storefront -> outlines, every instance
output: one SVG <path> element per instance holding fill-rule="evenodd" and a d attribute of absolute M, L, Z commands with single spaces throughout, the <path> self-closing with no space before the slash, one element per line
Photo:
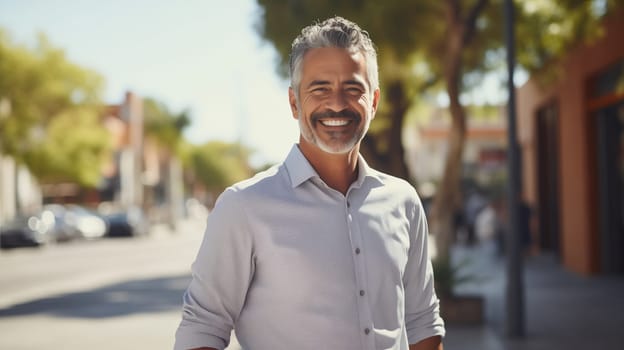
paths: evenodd
<path fill-rule="evenodd" d="M 573 50 L 552 70 L 558 75 L 555 81 L 534 76 L 517 91 L 519 141 L 522 151 L 524 195 L 533 209 L 536 223 L 533 228 L 533 241 L 536 249 L 543 252 L 553 252 L 568 269 L 586 275 L 603 273 L 624 275 L 624 46 L 621 41 L 624 34 L 624 12 L 619 12 L 605 21 L 605 35 L 593 43 L 580 46 Z"/>

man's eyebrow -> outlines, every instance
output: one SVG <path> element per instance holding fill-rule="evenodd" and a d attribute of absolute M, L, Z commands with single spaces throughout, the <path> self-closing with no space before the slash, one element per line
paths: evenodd
<path fill-rule="evenodd" d="M 329 81 L 325 80 L 314 80 L 308 84 L 307 87 L 308 88 L 310 88 L 316 86 L 322 86 L 329 85 L 330 83 Z"/>
<path fill-rule="evenodd" d="M 359 86 L 363 88 L 365 88 L 365 86 L 361 81 L 355 80 L 348 80 L 343 83 L 345 85 L 355 85 Z"/>
<path fill-rule="evenodd" d="M 324 86 L 329 85 L 332 83 L 330 81 L 326 80 L 312 80 L 307 86 L 308 89 L 317 86 Z M 365 84 L 363 82 L 356 80 L 352 79 L 350 80 L 345 81 L 341 84 L 346 85 L 354 85 L 358 86 L 362 88 L 365 88 Z"/>

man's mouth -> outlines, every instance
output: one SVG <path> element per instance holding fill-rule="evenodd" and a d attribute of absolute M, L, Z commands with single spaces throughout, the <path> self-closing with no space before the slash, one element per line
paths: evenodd
<path fill-rule="evenodd" d="M 352 120 L 342 119 L 323 119 L 318 121 L 324 126 L 331 127 L 337 127 L 344 126 L 348 125 L 351 121 Z"/>
<path fill-rule="evenodd" d="M 359 113 L 349 110 L 344 110 L 339 112 L 332 111 L 328 111 L 317 113 L 313 113 L 311 116 L 311 121 L 314 123 L 319 123 L 325 127 L 344 127 L 349 125 L 354 122 L 358 123 L 357 122 L 362 119 Z"/>

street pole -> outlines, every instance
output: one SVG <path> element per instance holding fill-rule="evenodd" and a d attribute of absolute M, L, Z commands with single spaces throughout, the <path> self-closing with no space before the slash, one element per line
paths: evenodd
<path fill-rule="evenodd" d="M 5 166 L 5 159 L 3 153 L 3 149 L 2 144 L 0 139 L 0 229 L 4 222 L 8 218 L 7 211 L 8 202 L 2 192 L 9 191 L 5 187 L 6 182 L 5 179 L 6 175 Z M 8 117 L 11 112 L 11 103 L 9 99 L 5 97 L 0 97 L 0 127 L 4 119 Z M 0 239 L 0 251 L 2 247 Z"/>
<path fill-rule="evenodd" d="M 521 192 L 519 150 L 517 139 L 516 122 L 516 108 L 514 78 L 515 60 L 515 36 L 514 29 L 515 21 L 513 0 L 504 0 L 505 33 L 507 57 L 508 81 L 508 162 L 508 230 L 506 238 L 507 264 L 506 305 L 507 310 L 506 317 L 506 330 L 507 336 L 512 338 L 523 337 L 525 333 L 524 295 L 522 249 L 519 228 L 519 197 Z"/>

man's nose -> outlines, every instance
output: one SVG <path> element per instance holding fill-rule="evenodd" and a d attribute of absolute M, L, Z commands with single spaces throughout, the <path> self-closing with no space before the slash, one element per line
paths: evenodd
<path fill-rule="evenodd" d="M 339 112 L 345 109 L 348 105 L 347 100 L 345 94 L 341 91 L 337 91 L 329 95 L 326 101 L 326 108 L 330 110 L 332 110 L 336 112 Z"/>

